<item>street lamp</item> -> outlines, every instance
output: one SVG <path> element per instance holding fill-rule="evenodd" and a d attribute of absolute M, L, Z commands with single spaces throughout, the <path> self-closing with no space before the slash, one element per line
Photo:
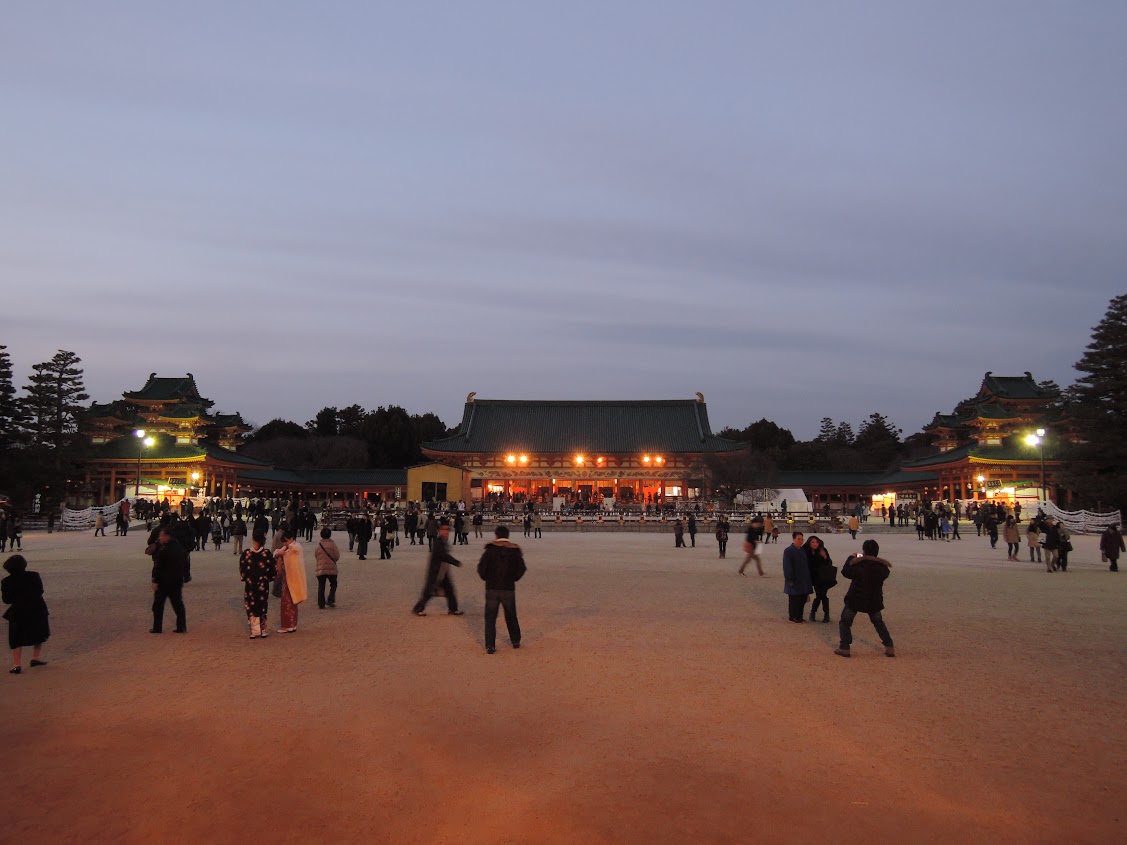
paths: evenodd
<path fill-rule="evenodd" d="M 142 429 L 138 429 L 134 431 L 134 435 L 138 440 L 138 455 L 136 468 L 135 491 L 135 498 L 139 498 L 139 490 L 141 467 L 143 448 L 152 446 L 155 441 L 153 437 L 146 437 L 146 432 Z"/>
<path fill-rule="evenodd" d="M 1035 433 L 1029 435 L 1024 439 L 1027 445 L 1038 447 L 1039 451 L 1040 469 L 1040 500 L 1043 502 L 1048 500 L 1045 488 L 1045 476 L 1043 446 L 1046 430 L 1040 427 Z"/>

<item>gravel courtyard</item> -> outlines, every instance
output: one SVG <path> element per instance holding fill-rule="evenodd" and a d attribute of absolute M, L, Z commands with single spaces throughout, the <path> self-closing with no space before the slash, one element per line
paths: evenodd
<path fill-rule="evenodd" d="M 11 774 L 2 800 L 2 842 L 684 843 L 689 842 L 1110 842 L 1124 839 L 1127 675 L 1127 574 L 1108 574 L 1092 537 L 1076 537 L 1070 572 L 1047 574 L 1039 564 L 1009 563 L 971 530 L 961 543 L 918 542 L 914 534 L 876 536 L 894 567 L 885 589 L 888 622 L 900 656 L 886 659 L 866 616 L 857 617 L 852 659 L 833 656 L 845 581 L 830 593 L 834 624 L 788 625 L 779 564 L 786 539 L 766 549 L 766 578 L 734 574 L 743 554 L 736 534 L 725 562 L 708 535 L 693 549 L 674 549 L 672 534 L 547 532 L 543 540 L 524 540 L 529 573 L 517 588 L 524 646 L 514 652 L 499 620 L 498 654 L 485 655 L 482 630 L 483 591 L 475 571 L 482 540 L 452 550 L 467 565 L 453 573 L 466 615 L 450 618 L 439 598 L 424 619 L 408 614 L 424 576 L 425 550 L 401 544 L 391 562 L 344 553 L 337 610 L 302 604 L 299 632 L 249 641 L 236 562 L 228 549 L 193 554 L 193 582 L 185 588 L 189 633 L 182 636 L 149 634 L 151 594 L 143 528 L 126 537 L 30 533 L 23 552 L 45 582 L 53 632 L 42 666 L 0 681 L 0 743 Z M 823 535 L 836 565 L 861 544 L 845 535 Z M 277 600 L 271 600 L 271 630 L 278 628 Z"/>

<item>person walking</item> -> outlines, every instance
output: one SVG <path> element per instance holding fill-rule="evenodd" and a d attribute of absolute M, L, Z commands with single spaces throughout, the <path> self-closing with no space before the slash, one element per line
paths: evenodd
<path fill-rule="evenodd" d="M 462 611 L 458 609 L 458 604 L 452 580 L 449 573 L 449 566 L 461 566 L 460 562 L 450 554 L 448 547 L 450 527 L 445 520 L 437 529 L 436 537 L 432 537 L 426 577 L 421 594 L 412 611 L 416 616 L 426 616 L 426 605 L 431 597 L 441 594 L 445 596 L 449 615 L 463 615 Z"/>
<path fill-rule="evenodd" d="M 320 609 L 329 607 L 334 609 L 338 583 L 338 564 L 341 554 L 336 544 L 331 538 L 332 531 L 328 528 L 323 528 L 320 533 L 320 542 L 314 551 L 315 561 L 315 574 L 318 584 L 317 604 Z M 329 586 L 329 593 L 326 601 L 326 582 Z"/>
<path fill-rule="evenodd" d="M 695 540 L 697 532 L 697 522 L 694 514 L 690 513 L 687 522 L 687 530 L 690 540 L 691 547 L 695 548 Z"/>
<path fill-rule="evenodd" d="M 871 539 L 863 543 L 861 557 L 850 556 L 846 561 L 840 575 L 852 581 L 844 600 L 844 606 L 839 624 L 840 643 L 834 654 L 847 658 L 851 656 L 852 624 L 857 613 L 867 613 L 884 647 L 886 657 L 895 657 L 894 644 L 883 618 L 883 583 L 890 575 L 891 563 L 879 557 L 879 544 Z"/>
<path fill-rule="evenodd" d="M 718 544 L 719 552 L 719 559 L 726 559 L 726 549 L 729 537 L 730 525 L 723 514 L 717 520 L 715 535 Z"/>
<path fill-rule="evenodd" d="M 744 544 L 745 557 L 737 573 L 745 576 L 745 570 L 749 562 L 754 559 L 759 576 L 765 575 L 762 565 L 760 554 L 763 536 L 763 521 L 757 517 L 750 521 Z"/>
<path fill-rule="evenodd" d="M 241 557 L 243 549 L 244 540 L 247 535 L 247 526 L 241 515 L 236 517 L 230 529 L 230 534 L 233 547 L 233 555 Z M 265 537 L 265 531 L 262 536 Z"/>
<path fill-rule="evenodd" d="M 100 535 L 104 537 L 106 536 L 105 532 L 106 522 L 104 515 L 100 512 L 95 516 L 95 528 L 94 535 L 95 537 Z"/>
<path fill-rule="evenodd" d="M 156 547 L 152 551 L 153 565 L 151 578 L 154 597 L 152 608 L 153 614 L 153 626 L 149 633 L 161 634 L 163 630 L 163 615 L 166 601 L 170 602 L 176 617 L 176 627 L 173 633 L 186 633 L 186 611 L 182 596 L 183 587 L 187 565 L 188 552 L 180 542 L 174 538 L 172 525 L 164 524 L 159 530 Z"/>
<path fill-rule="evenodd" d="M 476 510 L 471 519 L 475 538 L 483 538 L 483 516 L 480 510 Z"/>
<path fill-rule="evenodd" d="M 1042 528 L 1041 543 L 1044 553 L 1044 561 L 1048 572 L 1056 571 L 1059 567 L 1058 562 L 1060 543 L 1059 531 L 1053 517 L 1045 517 Z"/>
<path fill-rule="evenodd" d="M 373 535 L 373 526 L 371 520 L 367 514 L 362 514 L 357 520 L 355 527 L 356 544 L 356 548 L 359 560 L 366 560 L 368 547 Z"/>
<path fill-rule="evenodd" d="M 1067 571 L 1068 561 L 1068 556 L 1073 548 L 1071 541 L 1071 532 L 1062 520 L 1056 524 L 1059 541 L 1057 563 L 1061 571 Z"/>
<path fill-rule="evenodd" d="M 37 572 L 27 570 L 27 560 L 20 554 L 9 556 L 2 567 L 9 574 L 0 581 L 0 601 L 9 606 L 2 616 L 8 622 L 9 646 L 12 652 L 13 664 L 8 673 L 17 675 L 22 673 L 22 651 L 24 647 L 32 647 L 31 667 L 46 666 L 48 661 L 42 660 L 42 647 L 50 635 L 48 607 L 43 597 L 44 590 L 41 578 Z"/>
<path fill-rule="evenodd" d="M 539 511 L 535 511 L 533 515 L 533 536 L 538 539 L 542 539 L 542 534 L 543 518 Z"/>
<path fill-rule="evenodd" d="M 673 528 L 675 543 L 675 548 L 680 548 L 685 547 L 684 536 L 684 526 L 680 518 L 674 520 Z"/>
<path fill-rule="evenodd" d="M 1109 563 L 1109 571 L 1118 573 L 1118 560 L 1121 553 L 1127 550 L 1118 524 L 1110 524 L 1100 536 L 1100 547 L 1102 559 Z"/>
<path fill-rule="evenodd" d="M 293 529 L 283 529 L 281 547 L 274 552 L 278 573 L 278 578 L 282 581 L 281 596 L 280 624 L 279 633 L 291 633 L 297 630 L 300 604 L 308 598 L 307 579 L 303 547 L 296 541 Z"/>
<path fill-rule="evenodd" d="M 394 541 L 394 536 L 391 530 L 390 521 L 390 517 L 386 516 L 380 519 L 378 539 L 380 550 L 380 560 L 391 560 L 392 545 Z"/>
<path fill-rule="evenodd" d="M 1042 562 L 1042 556 L 1040 542 L 1040 522 L 1036 519 L 1031 519 L 1026 530 L 1026 537 L 1030 562 Z"/>
<path fill-rule="evenodd" d="M 809 595 L 814 592 L 806 553 L 803 549 L 804 534 L 795 530 L 792 534 L 792 544 L 785 549 L 783 555 L 784 592 L 788 597 L 788 620 L 795 623 L 804 623 L 804 608 Z"/>
<path fill-rule="evenodd" d="M 485 583 L 485 641 L 487 654 L 494 654 L 496 647 L 496 621 L 499 607 L 503 608 L 510 641 L 514 649 L 521 648 L 521 632 L 518 619 L 515 598 L 515 583 L 521 579 L 527 570 L 520 547 L 508 540 L 509 532 L 508 527 L 502 524 L 495 527 L 495 539 L 486 545 L 477 569 L 479 576 Z"/>
<path fill-rule="evenodd" d="M 433 512 L 429 512 L 424 525 L 424 530 L 428 543 L 428 550 L 433 552 L 435 541 L 439 534 L 439 524 Z M 447 537 L 449 532 L 447 529 Z"/>
<path fill-rule="evenodd" d="M 1010 561 L 1018 561 L 1018 555 L 1020 548 L 1020 530 L 1013 516 L 1007 516 L 1003 529 L 1003 538 L 1007 544 L 1007 559 Z"/>
<path fill-rule="evenodd" d="M 848 529 L 852 539 L 855 540 L 860 527 L 860 522 L 857 515 L 853 514 L 850 518 L 848 524 Z"/>
<path fill-rule="evenodd" d="M 239 566 L 240 576 L 244 584 L 244 606 L 247 614 L 250 639 L 268 637 L 268 609 L 270 584 L 278 575 L 277 565 L 273 554 L 266 546 L 266 537 L 264 533 L 256 533 L 252 539 L 252 547 L 240 553 Z"/>
<path fill-rule="evenodd" d="M 837 570 L 824 544 L 818 536 L 812 536 L 803 544 L 803 550 L 807 557 L 815 598 L 811 606 L 809 618 L 811 622 L 816 621 L 816 613 L 820 604 L 823 609 L 822 623 L 830 622 L 828 598 L 828 591 L 837 584 Z"/>

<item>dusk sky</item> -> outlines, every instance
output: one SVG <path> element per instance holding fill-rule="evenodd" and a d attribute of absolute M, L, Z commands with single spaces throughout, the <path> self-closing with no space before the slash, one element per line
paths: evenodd
<path fill-rule="evenodd" d="M 592 3 L 118 2 L 6 3 L 0 37 L 0 267 L 4 288 L 0 330 L 22 387 L 33 365 L 64 347 L 82 356 L 89 394 L 103 402 L 142 385 L 148 375 L 194 373 L 204 396 L 260 425 L 277 416 L 304 422 L 325 405 L 400 405 L 457 423 L 468 390 L 484 398 L 641 399 L 706 397 L 715 430 L 767 417 L 809 439 L 824 415 L 857 423 L 879 410 L 909 434 L 977 389 L 985 370 L 1071 383 L 1077 361 L 1111 298 L 1127 289 L 1127 2 Z"/>

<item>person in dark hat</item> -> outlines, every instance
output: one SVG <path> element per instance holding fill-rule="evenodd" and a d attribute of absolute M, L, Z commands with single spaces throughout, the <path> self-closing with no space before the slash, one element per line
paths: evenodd
<path fill-rule="evenodd" d="M 841 571 L 842 577 L 849 579 L 851 583 L 844 600 L 844 606 L 839 623 L 840 645 L 834 652 L 837 656 L 850 657 L 852 640 L 851 627 L 857 613 L 867 613 L 884 647 L 886 656 L 895 657 L 894 643 L 883 620 L 883 583 L 890 574 L 891 564 L 879 556 L 879 544 L 871 538 L 863 543 L 861 556 L 848 556 Z"/>

